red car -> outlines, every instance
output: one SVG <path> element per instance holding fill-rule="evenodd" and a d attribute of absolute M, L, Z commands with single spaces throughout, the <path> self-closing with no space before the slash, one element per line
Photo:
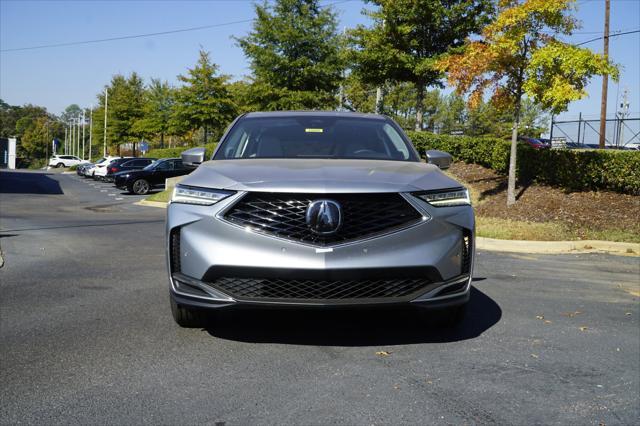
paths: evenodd
<path fill-rule="evenodd" d="M 545 142 L 540 139 L 525 137 L 521 137 L 517 139 L 523 143 L 527 144 L 535 149 L 547 149 L 551 148 L 550 144 Z"/>

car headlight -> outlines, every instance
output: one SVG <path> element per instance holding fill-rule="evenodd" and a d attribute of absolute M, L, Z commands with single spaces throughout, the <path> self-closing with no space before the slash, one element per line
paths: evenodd
<path fill-rule="evenodd" d="M 171 201 L 173 203 L 178 203 L 200 205 L 207 206 L 212 205 L 234 194 L 236 191 L 229 191 L 182 185 L 177 185 L 174 189 Z"/>
<path fill-rule="evenodd" d="M 440 191 L 432 191 L 413 194 L 435 207 L 448 207 L 455 206 L 470 205 L 471 203 L 468 190 L 464 188 L 457 189 Z"/>

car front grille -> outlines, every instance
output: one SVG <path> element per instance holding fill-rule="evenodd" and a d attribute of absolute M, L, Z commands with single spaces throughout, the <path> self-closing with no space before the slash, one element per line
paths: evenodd
<path fill-rule="evenodd" d="M 429 279 L 422 278 L 377 279 L 361 280 L 323 280 L 301 279 L 255 278 L 220 277 L 210 284 L 234 298 L 241 300 L 270 300 L 307 301 L 311 300 L 342 301 L 353 299 L 379 299 L 384 298 L 396 301 L 418 293 L 432 283 Z"/>
<path fill-rule="evenodd" d="M 409 226 L 420 221 L 423 216 L 400 195 L 396 193 L 368 194 L 305 194 L 283 193 L 261 193 L 253 192 L 246 195 L 235 204 L 225 215 L 225 219 L 235 224 L 250 228 L 254 231 L 287 239 L 319 246 L 334 245 L 381 234 Z M 311 231 L 306 222 L 306 211 L 309 204 L 320 199 L 332 200 L 339 203 L 342 209 L 342 225 L 333 235 L 319 235 Z"/>

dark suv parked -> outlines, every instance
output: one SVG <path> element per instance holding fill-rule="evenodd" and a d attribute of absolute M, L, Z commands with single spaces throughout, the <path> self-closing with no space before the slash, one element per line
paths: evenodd
<path fill-rule="evenodd" d="M 140 170 L 144 168 L 152 163 L 158 159 L 155 158 L 123 158 L 112 161 L 107 167 L 106 174 L 104 180 L 109 182 L 113 181 L 113 178 L 116 173 L 125 171 Z"/>
<path fill-rule="evenodd" d="M 116 187 L 127 190 L 131 193 L 142 195 L 147 194 L 153 187 L 163 186 L 167 178 L 189 174 L 194 169 L 184 166 L 181 159 L 175 158 L 160 159 L 141 170 L 136 170 L 119 172 L 114 175 L 114 183 Z"/>

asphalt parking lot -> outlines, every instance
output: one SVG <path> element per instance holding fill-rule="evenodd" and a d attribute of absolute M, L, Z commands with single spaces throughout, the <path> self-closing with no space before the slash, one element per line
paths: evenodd
<path fill-rule="evenodd" d="M 140 199 L 68 173 L 1 171 L 0 176 L 0 242 L 5 264 L 0 270 L 0 423 L 163 424 L 208 423 L 378 424 L 382 423 L 491 424 L 636 424 L 640 418 L 640 258 L 603 255 L 522 255 L 479 252 L 469 313 L 461 327 L 449 331 L 436 328 L 403 311 L 322 312 L 277 311 L 228 313 L 205 329 L 182 329 L 174 324 L 169 309 L 163 247 L 164 210 L 133 204 Z"/>

